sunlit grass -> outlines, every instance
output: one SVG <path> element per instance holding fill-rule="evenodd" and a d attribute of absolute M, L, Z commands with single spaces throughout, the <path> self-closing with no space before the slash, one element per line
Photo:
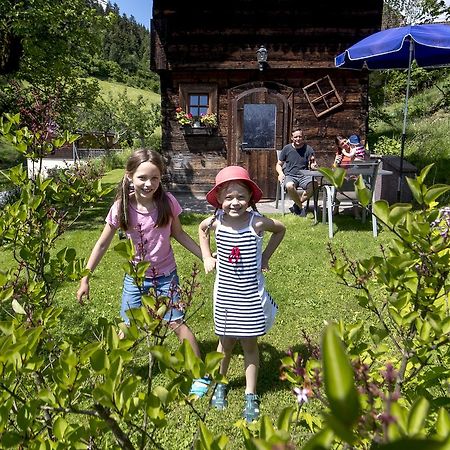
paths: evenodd
<path fill-rule="evenodd" d="M 367 318 L 364 311 L 357 304 L 355 292 L 339 284 L 330 270 L 328 243 L 328 227 L 321 224 L 314 226 L 310 218 L 302 219 L 291 215 L 277 216 L 287 227 L 286 237 L 270 261 L 270 270 L 266 275 L 267 287 L 279 306 L 279 313 L 273 329 L 265 336 L 260 339 L 261 361 L 258 389 L 262 399 L 262 412 L 275 418 L 284 407 L 295 403 L 287 383 L 279 381 L 280 360 L 288 348 L 302 350 L 302 329 L 318 344 L 325 322 L 342 319 L 348 322 Z M 58 293 L 57 302 L 64 310 L 62 317 L 61 328 L 70 333 L 89 333 L 100 316 L 113 320 L 118 319 L 123 275 L 121 258 L 112 248 L 119 242 L 117 236 L 91 279 L 91 299 L 83 306 L 78 305 L 75 296 L 78 283 L 66 283 Z M 214 274 L 205 275 L 199 260 L 173 241 L 180 279 L 184 284 L 190 277 L 194 263 L 201 269 L 197 279 L 199 287 L 195 293 L 190 311 L 199 310 L 187 320 L 198 340 L 203 354 L 215 350 L 217 343 L 213 325 L 213 305 L 212 298 Z M 208 417 L 208 426 L 215 433 L 226 433 L 231 439 L 231 448 L 242 448 L 242 441 L 239 430 L 232 425 L 241 417 L 245 384 L 242 350 L 237 346 L 229 370 L 230 389 L 228 409 L 222 412 L 210 411 Z M 351 257 L 366 257 L 380 253 L 380 244 L 386 244 L 390 237 L 389 233 L 382 231 L 377 239 L 373 238 L 370 223 L 362 224 L 351 217 L 336 217 L 339 230 L 331 243 L 338 252 L 341 247 Z M 75 248 L 79 255 L 87 258 L 104 225 L 104 219 L 113 197 L 112 193 L 102 204 L 87 212 L 75 229 L 65 234 L 63 245 Z M 166 436 L 166 444 L 175 449 L 188 448 L 196 429 L 196 418 L 189 416 L 183 408 L 176 408 L 168 413 L 170 433 Z M 198 214 L 183 214 L 181 218 L 185 231 L 197 241 L 197 226 L 206 215 Z M 118 169 L 107 174 L 103 181 L 113 187 L 124 171 Z M 294 431 L 297 442 L 304 440 L 308 434 L 304 427 Z M 201 399 L 196 404 L 201 409 L 208 409 L 208 399 Z M 133 362 L 144 371 L 146 362 L 144 358 Z M 169 341 L 170 348 L 175 349 L 179 342 L 172 336 Z M 318 407 L 314 403 L 306 405 L 306 410 L 314 410 Z M 160 375 L 156 375 L 155 383 L 163 382 Z"/>
<path fill-rule="evenodd" d="M 131 87 L 121 83 L 101 80 L 97 80 L 101 89 L 101 95 L 107 98 L 109 94 L 116 98 L 120 96 L 125 90 L 129 99 L 136 100 L 140 96 L 142 96 L 144 100 L 148 101 L 150 103 L 160 103 L 160 95 L 150 90 L 146 89 L 142 89 Z"/>

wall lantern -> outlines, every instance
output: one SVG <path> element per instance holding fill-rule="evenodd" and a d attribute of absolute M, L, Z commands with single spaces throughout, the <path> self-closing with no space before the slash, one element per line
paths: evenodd
<path fill-rule="evenodd" d="M 267 61 L 268 52 L 266 48 L 262 45 L 259 48 L 256 53 L 258 64 L 259 62 L 259 70 L 262 71 L 263 71 Z"/>

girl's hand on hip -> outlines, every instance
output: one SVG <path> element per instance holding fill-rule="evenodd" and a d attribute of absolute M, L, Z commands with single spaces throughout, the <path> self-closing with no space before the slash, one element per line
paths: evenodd
<path fill-rule="evenodd" d="M 205 273 L 208 273 L 214 270 L 215 268 L 216 263 L 216 259 L 213 257 L 212 256 L 204 258 L 203 262 L 204 262 Z"/>

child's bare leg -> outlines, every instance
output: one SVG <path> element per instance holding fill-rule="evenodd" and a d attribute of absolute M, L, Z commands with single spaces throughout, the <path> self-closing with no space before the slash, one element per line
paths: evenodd
<path fill-rule="evenodd" d="M 236 343 L 237 339 L 228 337 L 224 337 L 220 337 L 217 349 L 217 352 L 220 352 L 224 354 L 224 357 L 221 362 L 220 369 L 220 373 L 225 376 L 228 370 L 228 369 L 232 354 L 233 349 Z"/>
<path fill-rule="evenodd" d="M 252 338 L 242 338 L 241 343 L 244 353 L 244 360 L 246 380 L 246 385 L 245 394 L 255 394 L 259 367 L 259 350 L 256 337 Z"/>
<path fill-rule="evenodd" d="M 194 352 L 197 357 L 201 358 L 200 350 L 196 339 L 194 335 L 190 329 L 181 319 L 177 321 L 169 322 L 168 325 L 175 333 L 181 343 L 186 339 L 190 344 Z"/>

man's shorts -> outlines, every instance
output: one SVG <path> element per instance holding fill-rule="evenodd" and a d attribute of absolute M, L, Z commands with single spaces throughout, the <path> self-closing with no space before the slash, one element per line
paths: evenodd
<path fill-rule="evenodd" d="M 141 289 L 135 284 L 133 278 L 127 274 L 124 279 L 123 288 L 121 309 L 120 314 L 125 323 L 129 324 L 129 318 L 127 314 L 128 310 L 135 308 L 140 308 L 142 305 L 142 295 L 145 294 L 155 295 L 155 285 L 157 296 L 167 296 L 170 300 L 170 306 L 163 319 L 168 322 L 174 322 L 184 318 L 184 312 L 176 308 L 176 305 L 179 300 L 178 284 L 179 280 L 176 271 L 175 271 L 166 276 L 160 276 L 153 278 L 145 278 L 144 283 Z"/>
<path fill-rule="evenodd" d="M 286 175 L 285 178 L 285 185 L 290 182 L 294 183 L 294 185 L 296 189 L 299 187 L 305 190 L 307 189 L 307 187 L 313 180 L 311 176 L 301 175 L 299 175 L 295 177 L 290 175 Z"/>

